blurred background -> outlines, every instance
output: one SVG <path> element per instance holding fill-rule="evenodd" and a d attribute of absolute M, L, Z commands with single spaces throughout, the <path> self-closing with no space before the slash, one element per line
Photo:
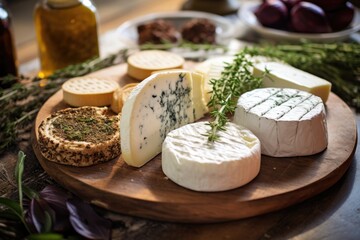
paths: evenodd
<path fill-rule="evenodd" d="M 40 0 L 5 0 L 12 14 L 13 18 L 13 27 L 15 38 L 16 45 L 23 45 L 35 39 L 35 32 L 33 18 L 33 10 L 36 4 Z M 96 5 L 99 15 L 100 25 L 112 20 L 130 9 L 135 8 L 140 4 L 150 0 L 91 0 Z"/>

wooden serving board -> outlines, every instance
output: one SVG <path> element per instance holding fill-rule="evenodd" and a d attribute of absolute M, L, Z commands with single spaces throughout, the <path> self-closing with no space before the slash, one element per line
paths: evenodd
<path fill-rule="evenodd" d="M 81 197 L 97 205 L 113 211 L 125 214 L 160 220 L 179 222 L 215 222 L 239 219 L 266 213 L 287 207 L 305 200 L 327 189 L 340 179 L 349 167 L 355 151 L 357 139 L 356 123 L 353 114 L 348 106 L 336 95 L 331 94 L 326 106 L 329 144 L 327 149 L 319 154 L 304 157 L 278 158 L 263 156 L 260 173 L 252 182 L 238 189 L 214 193 L 204 193 L 192 191 L 179 186 L 166 178 L 161 169 L 161 156 L 159 155 L 142 167 L 136 168 L 128 166 L 120 157 L 108 162 L 89 167 L 75 167 L 67 166 L 48 161 L 40 154 L 37 129 L 43 119 L 55 111 L 68 107 L 62 100 L 62 91 L 59 91 L 44 104 L 37 116 L 32 140 L 33 148 L 40 163 L 47 173 L 63 186 Z M 111 78 L 119 82 L 121 86 L 135 81 L 126 75 L 126 66 L 122 64 L 98 72 L 92 75 Z M 190 68 L 191 64 L 186 66 Z"/>

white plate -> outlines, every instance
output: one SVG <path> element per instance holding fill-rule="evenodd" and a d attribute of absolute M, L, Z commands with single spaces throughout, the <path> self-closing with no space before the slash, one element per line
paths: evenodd
<path fill-rule="evenodd" d="M 360 13 L 359 9 L 356 9 L 355 15 L 353 20 L 351 24 L 348 28 L 341 31 L 331 33 L 313 34 L 298 33 L 269 28 L 263 26 L 258 22 L 256 17 L 253 12 L 256 7 L 262 2 L 258 1 L 244 1 L 238 13 L 241 20 L 252 29 L 263 37 L 271 39 L 278 40 L 298 41 L 304 39 L 319 42 L 329 42 L 343 40 L 347 38 L 352 34 L 360 30 Z"/>
<path fill-rule="evenodd" d="M 151 21 L 158 19 L 162 19 L 170 22 L 174 25 L 177 30 L 180 30 L 181 26 L 186 22 L 192 19 L 197 18 L 202 18 L 207 19 L 212 22 L 216 25 L 216 42 L 219 44 L 224 44 L 232 38 L 234 34 L 233 30 L 232 25 L 228 20 L 223 17 L 216 15 L 208 13 L 193 11 L 177 11 L 175 12 L 165 12 L 155 13 L 139 17 L 128 21 L 124 23 L 117 29 L 117 33 L 121 41 L 132 46 L 137 46 L 138 39 L 137 26 L 145 23 Z"/>

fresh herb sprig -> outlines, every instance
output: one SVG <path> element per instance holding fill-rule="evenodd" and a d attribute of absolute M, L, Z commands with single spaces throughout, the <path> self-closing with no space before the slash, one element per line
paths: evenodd
<path fill-rule="evenodd" d="M 22 178 L 24 169 L 25 155 L 22 151 L 19 151 L 17 164 L 15 170 L 15 177 L 18 188 L 18 201 L 12 199 L 0 197 L 0 211 L 0 239 L 23 239 L 23 238 L 36 240 L 47 239 L 77 239 L 76 236 L 81 236 L 87 239 L 111 239 L 111 230 L 112 222 L 99 215 L 94 210 L 88 203 L 84 202 L 72 195 L 54 186 L 48 186 L 39 192 L 34 191 L 23 184 Z"/>
<path fill-rule="evenodd" d="M 252 56 L 264 56 L 280 60 L 305 71 L 326 79 L 332 83 L 332 90 L 351 106 L 360 112 L 360 44 L 356 43 L 312 43 L 304 42 L 299 44 L 257 45 L 246 49 L 247 53 Z"/>
<path fill-rule="evenodd" d="M 40 108 L 49 97 L 59 90 L 61 86 L 67 79 L 84 75 L 113 65 L 125 61 L 128 50 L 125 49 L 116 54 L 112 54 L 105 58 L 98 58 L 87 61 L 83 63 L 72 65 L 60 70 L 56 71 L 45 79 L 43 79 L 36 77 L 31 78 L 22 76 L 17 77 L 13 76 L 7 76 L 3 78 L 0 78 L 0 84 L 2 87 L 6 86 L 6 88 L 0 88 L 0 107 L 1 111 L 0 118 L 0 137 L 1 141 L 0 146 L 0 154 L 20 140 L 24 133 L 28 133 L 31 128 L 31 124 Z"/>
<path fill-rule="evenodd" d="M 262 83 L 262 77 L 254 77 L 251 72 L 252 63 L 246 55 L 246 51 L 242 51 L 236 55 L 232 63 L 226 65 L 219 79 L 211 79 L 210 83 L 212 86 L 211 97 L 208 105 L 210 109 L 214 109 L 210 113 L 213 119 L 209 124 L 211 128 L 208 134 L 208 141 L 211 142 L 218 140 L 218 131 L 222 131 L 228 119 L 228 115 L 234 113 L 236 106 L 237 100 L 243 93 L 251 90 L 260 87 Z"/>

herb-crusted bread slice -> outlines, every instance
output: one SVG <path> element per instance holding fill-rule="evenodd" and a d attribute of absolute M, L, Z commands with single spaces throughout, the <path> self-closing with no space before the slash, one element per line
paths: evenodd
<path fill-rule="evenodd" d="M 109 116 L 107 107 L 82 107 L 78 108 L 70 108 L 64 109 L 52 114 L 43 121 L 38 128 L 40 149 L 44 157 L 50 161 L 68 165 L 79 166 L 89 166 L 112 159 L 121 153 L 119 128 L 120 116 Z"/>

